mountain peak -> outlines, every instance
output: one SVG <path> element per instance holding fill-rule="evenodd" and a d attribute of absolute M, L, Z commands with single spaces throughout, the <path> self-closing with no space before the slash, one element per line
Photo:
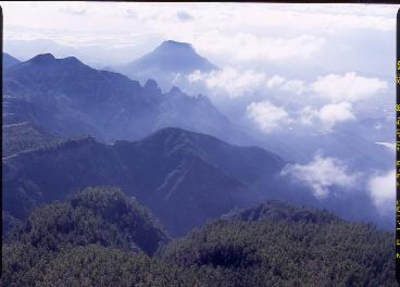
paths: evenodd
<path fill-rule="evenodd" d="M 83 65 L 83 64 L 80 60 L 73 56 L 71 56 L 63 58 L 58 58 L 60 59 L 55 58 L 53 54 L 49 53 L 45 53 L 43 54 L 39 54 L 32 58 L 32 59 L 28 61 L 31 62 L 39 64 L 47 64 L 56 62 L 56 61 L 63 64 L 76 65 Z"/>
<path fill-rule="evenodd" d="M 187 74 L 195 70 L 205 71 L 204 72 L 218 69 L 218 67 L 211 63 L 205 58 L 199 55 L 190 43 L 180 42 L 172 40 L 166 40 L 149 53 L 129 64 L 123 68 L 124 72 L 134 78 L 135 73 L 144 74 L 148 76 L 157 74 L 158 73 L 166 73 L 170 72 Z"/>
<path fill-rule="evenodd" d="M 181 89 L 177 86 L 174 85 L 174 87 L 173 85 L 168 93 L 168 94 L 177 95 L 175 94 L 181 95 L 182 93 Z"/>
<path fill-rule="evenodd" d="M 173 40 L 166 40 L 158 47 L 161 48 L 181 48 L 188 49 L 194 51 L 194 50 L 191 44 L 189 43 L 184 42 L 180 42 Z"/>
<path fill-rule="evenodd" d="M 145 84 L 143 88 L 151 94 L 154 95 L 160 95 L 162 93 L 161 90 L 158 85 L 156 81 L 152 79 L 148 79 Z"/>
<path fill-rule="evenodd" d="M 32 58 L 30 61 L 37 63 L 42 63 L 49 62 L 55 60 L 55 57 L 50 53 L 46 53 L 42 54 L 39 54 Z"/>

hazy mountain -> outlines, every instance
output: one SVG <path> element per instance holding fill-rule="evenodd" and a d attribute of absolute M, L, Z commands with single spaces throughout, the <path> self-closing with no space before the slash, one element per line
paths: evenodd
<path fill-rule="evenodd" d="M 40 126 L 52 132 L 64 135 L 90 134 L 101 140 L 110 141 L 117 139 L 135 140 L 161 128 L 171 126 L 180 127 L 209 134 L 238 143 L 248 143 L 252 141 L 242 130 L 235 126 L 213 106 L 211 102 L 203 96 L 190 97 L 174 86 L 168 93 L 163 93 L 154 80 L 148 80 L 143 87 L 137 82 L 117 73 L 96 70 L 84 64 L 74 57 L 59 59 L 54 58 L 51 54 L 42 54 L 7 70 L 4 76 L 4 103 L 3 122 L 8 125 L 23 122 L 30 122 Z"/>
<path fill-rule="evenodd" d="M 126 65 L 125 68 L 129 69 L 133 72 L 142 71 L 159 71 L 179 73 L 189 73 L 195 70 L 198 70 L 206 72 L 218 69 L 218 67 L 211 63 L 205 58 L 199 55 L 192 46 L 191 44 L 169 40 L 160 44 L 156 49 L 140 58 Z"/>
<path fill-rule="evenodd" d="M 4 52 L 3 53 L 3 68 L 6 69 L 17 64 L 21 62 L 22 61 L 20 61 L 14 57 Z"/>
<path fill-rule="evenodd" d="M 4 210 L 18 218 L 24 218 L 32 208 L 38 204 L 63 199 L 75 191 L 90 185 L 112 185 L 119 186 L 129 195 L 134 195 L 143 203 L 147 205 L 172 233 L 179 234 L 201 224 L 210 218 L 217 217 L 237 206 L 242 206 L 267 198 L 291 198 L 295 200 L 301 197 L 305 200 L 310 197 L 299 190 L 293 195 L 278 175 L 285 164 L 279 157 L 260 148 L 233 146 L 209 136 L 172 128 L 167 128 L 136 142 L 117 141 L 114 145 L 105 145 L 97 142 L 92 138 L 68 141 L 43 149 L 21 153 L 3 160 Z"/>
<path fill-rule="evenodd" d="M 174 77 L 185 75 L 197 70 L 204 72 L 208 72 L 212 70 L 218 70 L 219 68 L 197 53 L 191 44 L 169 40 L 160 44 L 156 49 L 151 52 L 128 64 L 115 68 L 117 70 L 133 79 L 139 80 L 143 82 L 150 78 L 154 79 L 165 89 L 170 88 L 174 81 Z"/>

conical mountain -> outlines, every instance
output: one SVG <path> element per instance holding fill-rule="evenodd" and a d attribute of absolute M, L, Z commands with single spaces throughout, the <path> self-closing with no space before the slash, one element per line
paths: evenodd
<path fill-rule="evenodd" d="M 151 52 L 123 67 L 124 70 L 129 73 L 133 73 L 139 71 L 156 71 L 179 73 L 189 73 L 193 71 L 198 70 L 206 72 L 217 69 L 219 68 L 198 54 L 191 44 L 169 40 L 164 42 Z"/>

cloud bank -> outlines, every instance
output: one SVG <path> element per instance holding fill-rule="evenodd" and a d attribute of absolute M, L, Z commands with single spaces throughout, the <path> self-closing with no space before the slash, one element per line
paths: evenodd
<path fill-rule="evenodd" d="M 358 180 L 359 176 L 358 174 L 353 174 L 349 173 L 348 168 L 344 163 L 337 159 L 329 157 L 323 157 L 320 155 L 316 155 L 313 161 L 305 165 L 295 164 L 286 166 L 281 173 L 284 176 L 289 176 L 293 179 L 306 185 L 311 188 L 314 196 L 319 199 L 326 199 L 332 192 L 332 188 L 337 187 L 344 189 L 348 189 L 354 187 Z"/>

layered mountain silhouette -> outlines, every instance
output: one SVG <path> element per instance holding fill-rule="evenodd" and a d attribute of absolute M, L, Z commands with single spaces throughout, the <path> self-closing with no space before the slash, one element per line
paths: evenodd
<path fill-rule="evenodd" d="M 164 127 L 174 126 L 209 134 L 236 143 L 249 143 L 248 137 L 244 136 L 244 132 L 233 124 L 213 106 L 207 97 L 199 95 L 195 97 L 188 96 L 176 87 L 165 93 L 162 92 L 155 81 L 150 79 L 142 86 L 137 82 L 117 73 L 97 70 L 84 64 L 74 57 L 59 59 L 50 54 L 41 54 L 28 61 L 16 65 L 8 69 L 4 76 L 4 102 L 3 121 L 6 125 L 24 122 L 30 122 L 46 129 L 50 132 L 65 136 L 90 134 L 101 140 L 110 141 L 117 139 L 135 140 Z"/>
<path fill-rule="evenodd" d="M 189 74 L 196 70 L 203 72 L 208 72 L 214 70 L 218 70 L 219 68 L 203 57 L 198 54 L 191 44 L 169 40 L 163 42 L 151 52 L 125 65 L 115 68 L 117 70 L 133 79 L 136 79 L 144 82 L 149 78 L 156 79 L 159 84 L 164 88 L 169 88 L 175 77 Z"/>
<path fill-rule="evenodd" d="M 20 63 L 21 61 L 7 53 L 3 52 L 3 68 L 6 69 L 10 67 Z"/>
<path fill-rule="evenodd" d="M 87 186 L 100 185 L 120 186 L 126 194 L 133 195 L 150 208 L 173 235 L 181 234 L 211 218 L 217 217 L 227 212 L 236 206 L 241 207 L 270 198 L 298 200 L 312 200 L 310 193 L 300 189 L 293 192 L 278 174 L 285 164 L 277 155 L 256 147 L 240 147 L 229 144 L 210 136 L 173 128 L 168 128 L 159 131 L 137 142 L 118 141 L 113 145 L 104 145 L 89 137 L 81 139 L 62 142 L 50 147 L 25 152 L 6 158 L 3 162 L 4 209 L 16 218 L 23 218 L 38 204 L 64 199 L 74 192 Z"/>

